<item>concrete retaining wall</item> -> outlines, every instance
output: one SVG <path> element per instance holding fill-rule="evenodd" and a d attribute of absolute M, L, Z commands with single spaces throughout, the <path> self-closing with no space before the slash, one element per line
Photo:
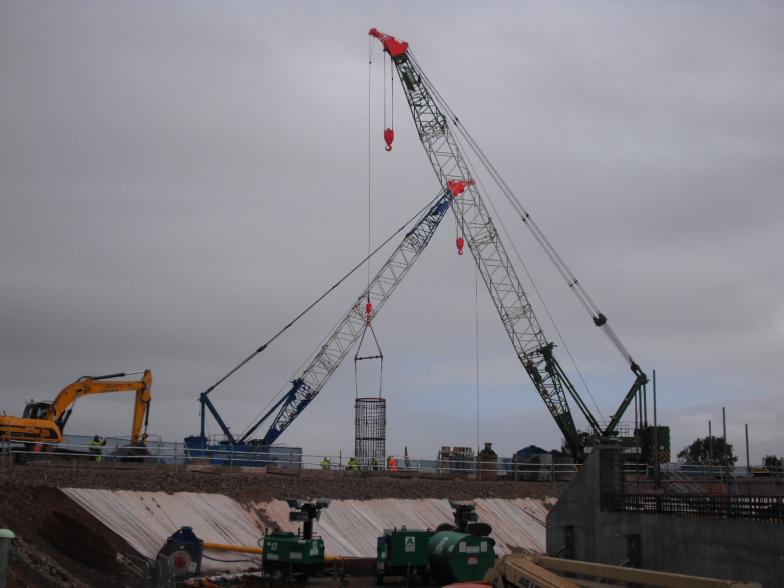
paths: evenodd
<path fill-rule="evenodd" d="M 657 570 L 719 578 L 762 582 L 765 587 L 784 586 L 784 526 L 770 523 L 715 519 L 700 519 L 666 515 L 600 511 L 600 451 L 593 451 L 579 475 L 567 488 L 548 516 L 546 544 L 548 554 L 563 556 L 569 543 L 568 534 L 573 533 L 574 559 L 621 565 L 629 556 L 630 544 L 639 539 L 641 567 Z"/>

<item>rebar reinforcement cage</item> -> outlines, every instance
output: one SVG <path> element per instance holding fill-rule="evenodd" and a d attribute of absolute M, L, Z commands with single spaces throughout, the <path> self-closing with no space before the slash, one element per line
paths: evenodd
<path fill-rule="evenodd" d="M 381 468 L 385 467 L 386 445 L 386 399 L 378 397 L 357 398 L 355 402 L 355 457 L 363 469 Z"/>

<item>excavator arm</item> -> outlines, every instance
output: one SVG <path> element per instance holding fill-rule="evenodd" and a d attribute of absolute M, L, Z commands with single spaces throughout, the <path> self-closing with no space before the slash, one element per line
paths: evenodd
<path fill-rule="evenodd" d="M 142 441 L 142 426 L 146 428 L 149 412 L 149 406 L 151 399 L 152 375 L 150 370 L 145 370 L 140 380 L 114 380 L 113 378 L 125 377 L 126 373 L 118 373 L 95 377 L 85 376 L 62 389 L 52 403 L 44 419 L 55 422 L 62 431 L 66 423 L 73 405 L 80 398 L 90 395 L 130 391 L 135 392 L 135 398 L 131 434 L 131 443 Z"/>

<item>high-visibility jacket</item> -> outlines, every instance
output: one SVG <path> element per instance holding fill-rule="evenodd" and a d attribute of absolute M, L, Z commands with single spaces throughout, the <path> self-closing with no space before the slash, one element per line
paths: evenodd
<path fill-rule="evenodd" d="M 322 469 L 327 470 L 331 468 L 331 461 L 327 458 L 325 457 L 320 463 L 320 465 Z"/>
<path fill-rule="evenodd" d="M 96 455 L 95 461 L 102 462 L 101 447 L 106 445 L 106 441 L 104 440 L 97 441 L 94 439 L 89 442 L 90 452 Z"/>

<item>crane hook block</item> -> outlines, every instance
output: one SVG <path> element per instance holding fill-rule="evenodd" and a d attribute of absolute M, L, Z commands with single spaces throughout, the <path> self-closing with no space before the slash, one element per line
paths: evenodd
<path fill-rule="evenodd" d="M 367 302 L 365 308 L 368 318 L 370 318 L 373 309 L 372 304 L 371 302 Z"/>
<path fill-rule="evenodd" d="M 394 140 L 394 130 L 390 128 L 386 128 L 383 135 L 386 144 L 385 148 L 387 152 L 392 150 L 392 144 Z"/>
<path fill-rule="evenodd" d="M 447 183 L 451 193 L 452 193 L 453 197 L 456 197 L 463 193 L 466 187 L 473 185 L 475 183 L 473 179 L 466 180 L 448 180 Z"/>
<path fill-rule="evenodd" d="M 377 38 L 383 45 L 385 50 L 389 53 L 392 58 L 395 58 L 406 54 L 408 47 L 408 43 L 404 41 L 399 41 L 394 37 L 380 32 L 374 27 L 369 30 L 369 35 Z"/>
<path fill-rule="evenodd" d="M 458 255 L 462 255 L 465 242 L 463 237 L 459 237 L 456 239 L 456 243 Z"/>

